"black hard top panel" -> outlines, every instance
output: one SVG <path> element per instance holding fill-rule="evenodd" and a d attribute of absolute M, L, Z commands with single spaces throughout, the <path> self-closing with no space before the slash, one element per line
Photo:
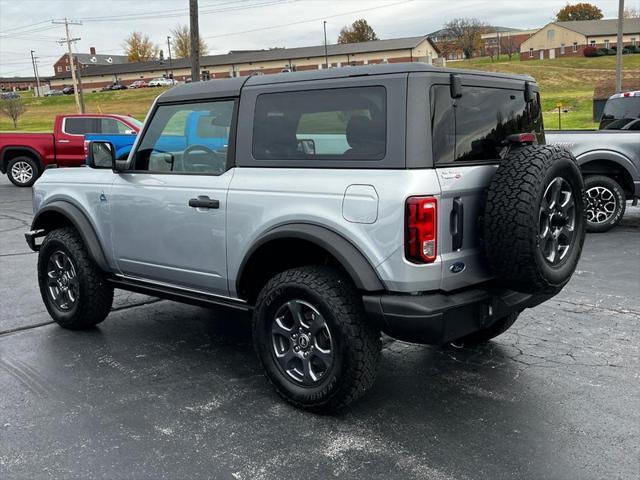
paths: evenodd
<path fill-rule="evenodd" d="M 418 62 L 409 62 L 405 63 L 367 65 L 352 67 L 347 67 L 263 75 L 226 79 L 217 79 L 204 82 L 196 82 L 177 86 L 158 97 L 158 103 L 195 100 L 207 98 L 218 98 L 239 96 L 242 85 L 252 86 L 304 81 L 344 78 L 359 76 L 422 72 L 427 73 L 448 73 L 525 81 L 534 81 L 533 77 L 526 75 L 518 75 L 460 69 L 433 67 L 427 64 Z"/>

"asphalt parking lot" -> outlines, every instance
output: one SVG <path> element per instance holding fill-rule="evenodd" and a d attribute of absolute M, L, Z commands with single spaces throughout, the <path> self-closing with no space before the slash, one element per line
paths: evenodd
<path fill-rule="evenodd" d="M 19 189 L 0 178 L 0 479 L 70 478 L 141 479 L 213 478 L 218 479 L 324 479 L 328 478 L 405 479 L 638 479 L 640 459 L 640 207 L 630 207 L 622 225 L 607 234 L 589 235 L 576 275 L 560 295 L 523 315 L 511 330 L 482 349 L 435 348 L 386 340 L 377 383 L 368 396 L 337 416 L 320 416 L 301 412 L 281 402 L 263 376 L 251 346 L 249 319 L 232 311 L 212 311 L 120 291 L 108 321 L 88 332 L 69 332 L 52 324 L 40 298 L 36 280 L 36 255 L 28 250 L 23 238 L 32 217 L 30 189 Z"/>

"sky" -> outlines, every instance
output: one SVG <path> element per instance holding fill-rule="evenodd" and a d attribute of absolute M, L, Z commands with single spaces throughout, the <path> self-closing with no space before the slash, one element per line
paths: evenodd
<path fill-rule="evenodd" d="M 204 0 L 199 0 L 199 34 L 206 40 L 210 54 L 226 53 L 231 50 L 318 45 L 323 44 L 323 20 L 327 21 L 327 43 L 335 43 L 341 28 L 360 18 L 365 18 L 380 38 L 394 38 L 427 34 L 440 28 L 455 17 L 474 17 L 493 25 L 526 29 L 540 27 L 552 20 L 556 12 L 566 4 L 566 0 L 541 0 L 531 1 L 509 0 Z M 166 52 L 166 38 L 172 28 L 189 22 L 188 9 L 190 0 L 0 0 L 0 76 L 33 76 L 30 53 L 34 49 L 40 75 L 52 75 L 54 63 L 67 48 L 57 43 L 64 35 L 64 26 L 51 22 L 65 17 L 82 23 L 71 27 L 71 36 L 81 38 L 74 46 L 75 51 L 88 53 L 91 46 L 99 53 L 123 54 L 122 42 L 132 31 L 140 31 L 146 34 Z M 602 10 L 606 18 L 617 17 L 618 0 L 597 0 L 592 2 Z M 640 0 L 626 0 L 625 6 L 640 8 Z"/>

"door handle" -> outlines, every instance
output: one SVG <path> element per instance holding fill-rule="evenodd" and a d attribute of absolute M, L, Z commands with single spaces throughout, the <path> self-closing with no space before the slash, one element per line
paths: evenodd
<path fill-rule="evenodd" d="M 456 251 L 462 248 L 463 242 L 464 209 L 462 200 L 459 196 L 453 199 L 453 205 L 450 217 L 450 229 L 452 240 L 452 250 Z"/>
<path fill-rule="evenodd" d="M 196 198 L 190 199 L 188 203 L 190 207 L 196 208 L 217 209 L 219 208 L 219 200 L 210 199 L 207 195 L 201 195 Z"/>
<path fill-rule="evenodd" d="M 68 140 L 59 140 L 59 143 L 70 143 L 70 141 Z"/>

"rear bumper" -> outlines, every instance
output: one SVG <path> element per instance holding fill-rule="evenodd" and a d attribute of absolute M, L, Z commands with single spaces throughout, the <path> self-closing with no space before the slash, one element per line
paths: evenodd
<path fill-rule="evenodd" d="M 511 313 L 519 312 L 526 308 L 533 307 L 551 298 L 555 294 L 536 295 L 517 292 L 511 290 L 488 287 L 462 290 L 455 293 L 435 293 L 416 295 L 395 295 L 391 294 L 363 295 L 364 308 L 369 316 L 376 321 L 383 332 L 400 340 L 426 344 L 444 344 L 490 326 L 499 319 Z"/>

